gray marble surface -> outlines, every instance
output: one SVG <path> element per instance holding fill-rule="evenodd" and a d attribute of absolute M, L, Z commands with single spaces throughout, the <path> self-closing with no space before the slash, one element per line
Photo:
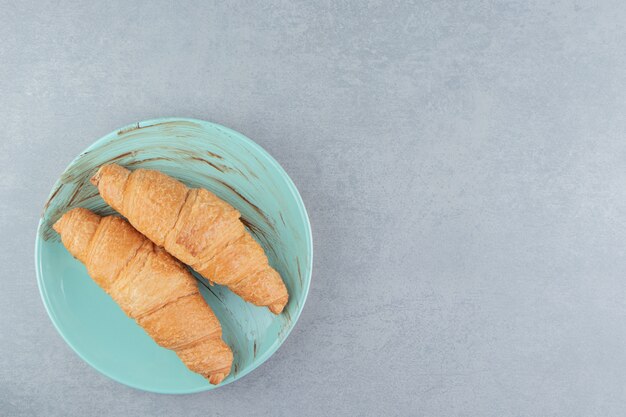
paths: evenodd
<path fill-rule="evenodd" d="M 2 274 L 0 297 L 0 414 L 10 416 L 167 416 L 439 415 L 444 416 L 624 416 L 626 409 L 626 4 L 622 1 L 563 1 L 263 2 L 25 2 L 0 0 L 0 211 Z M 186 396 L 165 396 L 136 391 L 105 378 L 79 359 L 56 332 L 42 305 L 36 284 L 33 253 L 36 224 L 50 188 L 69 161 L 97 138 L 121 125 L 170 114 L 216 121 L 247 134 L 274 155 L 296 182 L 310 213 L 314 234 L 315 258 L 310 296 L 295 330 L 280 350 L 260 368 L 238 382 L 212 392 Z"/>

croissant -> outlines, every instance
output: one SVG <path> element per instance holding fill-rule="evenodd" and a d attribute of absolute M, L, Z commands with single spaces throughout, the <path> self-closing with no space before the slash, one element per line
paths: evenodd
<path fill-rule="evenodd" d="M 266 306 L 275 314 L 280 314 L 288 301 L 288 292 L 278 272 L 271 267 L 262 248 L 247 231 L 239 219 L 241 213 L 206 189 L 190 189 L 180 182 L 158 171 L 139 169 L 132 172 L 116 164 L 102 166 L 90 181 L 97 186 L 102 197 L 110 206 L 127 218 L 132 225 L 156 244 L 163 247 L 172 255 L 187 264 L 211 282 L 227 286 L 245 300 L 259 306 Z"/>
<path fill-rule="evenodd" d="M 137 231 L 127 221 L 115 216 L 101 217 L 87 209 L 77 208 L 64 214 L 52 227 L 61 235 L 62 242 L 72 255 L 86 265 L 88 273 L 97 284 L 109 294 L 128 316 L 132 318 L 161 346 L 174 351 L 190 370 L 200 374 L 214 384 L 220 383 L 230 372 L 233 356 L 232 352 L 222 339 L 222 330 L 218 320 L 199 292 L 194 278 L 184 266 Z"/>

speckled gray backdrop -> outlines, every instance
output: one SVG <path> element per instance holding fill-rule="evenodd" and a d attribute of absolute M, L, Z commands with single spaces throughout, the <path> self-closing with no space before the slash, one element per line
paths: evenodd
<path fill-rule="evenodd" d="M 623 1 L 545 1 L 299 2 L 86 2 L 82 5 L 59 2 L 0 2 L 0 244 L 2 279 L 0 295 L 0 414 L 9 416 L 164 415 L 195 416 L 421 415 L 436 416 L 617 416 L 626 414 L 626 6 Z M 267 363 L 239 382 L 209 393 L 177 397 L 143 393 L 113 382 L 84 364 L 63 342 L 45 312 L 37 290 L 33 260 L 35 229 L 48 192 L 68 161 L 101 135 L 134 121 L 169 115 L 196 117 L 227 125 L 253 138 L 277 158 L 299 187 L 313 223 L 315 252 L 310 298 L 291 337 Z"/>

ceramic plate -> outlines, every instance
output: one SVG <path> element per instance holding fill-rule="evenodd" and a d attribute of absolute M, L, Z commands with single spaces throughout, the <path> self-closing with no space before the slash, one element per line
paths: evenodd
<path fill-rule="evenodd" d="M 194 119 L 169 118 L 140 122 L 115 131 L 98 140 L 71 162 L 54 186 L 46 203 L 37 233 L 35 256 L 38 282 L 44 304 L 56 328 L 77 354 L 97 370 L 115 380 L 135 388 L 162 393 L 192 393 L 216 388 L 200 376 L 189 371 L 173 352 L 160 347 L 101 290 L 89 277 L 84 266 L 67 252 L 50 226 L 65 212 L 73 207 L 85 207 L 104 215 L 113 213 L 88 180 L 102 164 L 114 162 L 132 169 L 141 168 L 157 169 L 182 181 L 191 187 L 205 187 L 239 210 L 245 225 L 265 249 L 271 265 L 281 273 L 291 297 L 283 313 L 276 317 L 266 308 L 257 307 L 244 301 L 224 287 L 199 285 L 201 292 L 220 320 L 225 342 L 233 349 L 234 359 L 231 373 L 221 386 L 239 379 L 267 360 L 286 339 L 301 313 L 309 288 L 312 264 L 312 243 L 310 225 L 302 200 L 292 181 L 276 161 L 258 145 L 241 134 L 219 125 Z"/>

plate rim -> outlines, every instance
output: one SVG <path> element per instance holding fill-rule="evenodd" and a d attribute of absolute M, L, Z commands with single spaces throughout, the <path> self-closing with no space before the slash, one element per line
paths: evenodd
<path fill-rule="evenodd" d="M 129 124 L 114 130 L 96 140 L 70 161 L 53 185 L 46 201 L 50 199 L 61 182 L 61 175 L 84 155 L 102 142 L 108 141 L 114 138 L 121 132 L 126 133 L 133 130 L 158 124 L 173 122 L 190 122 L 216 128 L 232 135 L 249 145 L 266 158 L 286 181 L 288 188 L 295 200 L 300 214 L 304 218 L 305 228 L 305 238 L 309 256 L 307 272 L 304 277 L 303 297 L 299 307 L 291 318 L 291 323 L 282 339 L 277 338 L 264 354 L 254 363 L 228 381 L 217 385 L 209 385 L 191 389 L 166 389 L 150 388 L 122 380 L 115 375 L 89 361 L 68 339 L 57 323 L 58 319 L 50 307 L 48 295 L 43 282 L 43 267 L 41 263 L 41 254 L 42 244 L 41 231 L 43 220 L 44 208 L 40 217 L 36 233 L 35 246 L 35 268 L 39 292 L 46 311 L 55 328 L 67 345 L 85 362 L 100 373 L 117 382 L 135 389 L 162 394 L 188 394 L 209 391 L 225 386 L 244 377 L 267 361 L 282 345 L 287 339 L 297 323 L 306 303 L 311 283 L 314 251 L 311 225 L 307 210 L 300 194 L 292 179 L 285 170 L 271 154 L 254 141 L 243 134 L 230 128 L 214 122 L 194 118 L 182 117 L 164 117 L 150 119 Z"/>

